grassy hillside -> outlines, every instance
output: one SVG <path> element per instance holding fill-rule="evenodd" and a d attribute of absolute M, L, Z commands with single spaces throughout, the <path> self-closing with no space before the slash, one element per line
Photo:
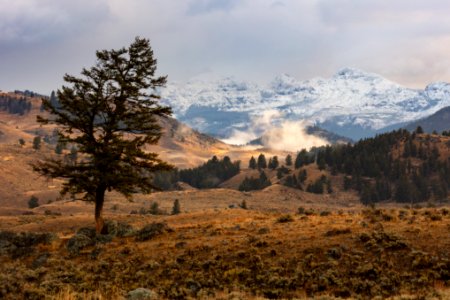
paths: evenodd
<path fill-rule="evenodd" d="M 86 216 L 37 216 L 1 217 L 0 229 L 16 232 L 27 231 L 27 235 L 0 232 L 0 297 L 7 299 L 25 298 L 30 299 L 50 298 L 61 299 L 123 299 L 130 292 L 142 287 L 156 299 L 302 299 L 308 298 L 321 299 L 372 299 L 376 297 L 394 299 L 448 299 L 450 279 L 449 241 L 450 216 L 447 209 L 404 209 L 354 211 L 336 210 L 331 211 L 306 209 L 302 214 L 285 214 L 236 209 L 218 209 L 181 214 L 174 216 L 140 216 L 117 214 L 109 224 L 110 234 L 100 239 L 90 235 L 94 229 L 82 228 L 93 221 Z"/>
<path fill-rule="evenodd" d="M 27 208 L 27 202 L 32 195 L 38 196 L 41 205 L 58 199 L 60 182 L 56 180 L 49 181 L 32 172 L 30 163 L 47 156 L 55 156 L 55 144 L 54 131 L 56 126 L 41 126 L 36 121 L 36 116 L 40 113 L 41 99 L 37 97 L 30 97 L 25 97 L 31 104 L 31 110 L 22 115 L 0 110 L 0 179 L 3 183 L 0 187 L 0 205 L 2 213 L 16 213 Z M 250 151 L 246 148 L 227 145 L 218 140 L 198 132 L 171 118 L 159 120 L 164 133 L 158 145 L 150 146 L 146 149 L 159 153 L 161 158 L 180 168 L 194 167 L 204 162 L 213 155 L 228 156 L 235 160 L 246 159 L 251 155 L 256 155 L 257 151 Z M 33 139 L 38 136 L 42 137 L 42 146 L 40 150 L 32 149 Z M 4 93 L 7 97 L 19 101 L 23 95 L 17 95 L 13 93 Z M 18 145 L 21 138 L 26 143 L 22 146 Z M 69 154 L 69 148 L 63 154 Z M 266 150 L 269 154 L 274 152 Z"/>

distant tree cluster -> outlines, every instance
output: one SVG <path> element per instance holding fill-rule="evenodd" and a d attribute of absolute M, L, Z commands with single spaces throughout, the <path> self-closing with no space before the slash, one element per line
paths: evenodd
<path fill-rule="evenodd" d="M 280 164 L 277 156 L 270 157 L 268 163 L 264 154 L 260 154 L 256 160 L 253 156 L 250 158 L 248 167 L 251 169 L 264 169 L 268 168 L 274 170 L 278 168 Z"/>
<path fill-rule="evenodd" d="M 260 190 L 271 185 L 271 181 L 268 178 L 264 171 L 261 170 L 260 173 L 259 177 L 255 178 L 251 177 L 246 177 L 240 185 L 238 189 L 241 191 L 245 191 Z"/>
<path fill-rule="evenodd" d="M 292 157 L 289 153 L 284 160 L 286 165 L 281 165 L 277 156 L 270 157 L 268 163 L 264 154 L 260 154 L 256 159 L 252 156 L 249 161 L 249 169 L 257 169 L 261 171 L 266 168 L 277 171 L 277 179 L 279 179 L 281 184 L 286 186 L 303 190 L 303 186 L 307 176 L 306 170 L 302 169 L 296 174 L 291 174 L 292 170 L 288 168 L 294 165 L 296 169 L 298 169 L 309 164 L 314 163 L 315 159 L 315 152 L 307 152 L 305 149 L 299 152 L 298 151 L 295 161 L 295 165 Z M 267 186 L 268 182 L 266 179 L 267 177 L 265 173 L 260 172 L 260 178 L 245 178 L 240 187 L 240 190 L 256 190 L 261 189 Z"/>
<path fill-rule="evenodd" d="M 286 186 L 293 188 L 297 188 L 302 190 L 304 189 L 303 186 L 307 178 L 307 172 L 305 169 L 301 169 L 297 174 L 297 175 L 294 174 L 286 176 L 283 183 Z"/>
<path fill-rule="evenodd" d="M 49 99 L 48 100 L 53 107 L 58 108 L 60 107 L 60 104 L 55 92 L 56 91 L 52 91 Z M 41 112 L 44 111 L 44 103 L 41 104 L 40 110 Z M 44 100 L 46 98 L 45 96 Z"/>
<path fill-rule="evenodd" d="M 299 151 L 294 159 L 289 154 L 285 159 L 286 165 L 279 166 L 277 157 L 270 158 L 268 164 L 264 155 L 260 154 L 256 160 L 253 156 L 249 162 L 249 168 L 262 170 L 267 168 L 277 170 L 277 179 L 286 186 L 305 190 L 312 193 L 331 193 L 333 189 L 330 179 L 325 176 L 319 178 L 305 187 L 306 171 L 303 167 L 316 162 L 318 170 L 329 170 L 333 176 L 339 173 L 344 174 L 344 190 L 355 189 L 359 193 L 362 203 L 367 204 L 388 200 L 412 203 L 431 200 L 440 200 L 447 199 L 450 186 L 450 160 L 440 159 L 440 151 L 436 146 L 436 138 L 432 135 L 424 135 L 424 130 L 420 126 L 412 133 L 402 129 L 388 133 L 378 135 L 373 138 L 364 139 L 354 144 L 328 146 Z M 262 186 L 258 178 L 246 178 L 241 185 L 241 189 L 246 190 L 258 189 Z M 292 166 L 296 169 L 300 169 L 298 174 L 285 166 Z M 441 134 L 445 136 L 450 136 L 450 130 Z M 449 142 L 446 147 L 450 147 Z"/>
<path fill-rule="evenodd" d="M 311 164 L 315 162 L 315 156 L 313 151 L 308 152 L 306 149 L 303 149 L 297 154 L 294 165 L 296 169 L 298 169 L 304 166 Z"/>
<path fill-rule="evenodd" d="M 230 158 L 226 155 L 221 161 L 215 156 L 204 164 L 196 168 L 180 170 L 179 175 L 180 180 L 189 184 L 194 187 L 199 188 L 212 188 L 216 187 L 221 183 L 236 175 L 240 172 L 240 161 L 232 162 Z"/>
<path fill-rule="evenodd" d="M 20 90 L 15 90 L 13 94 L 20 95 L 27 97 L 40 97 L 38 98 L 47 97 L 44 95 L 42 95 L 33 91 L 27 90 L 22 91 Z"/>
<path fill-rule="evenodd" d="M 450 130 L 446 130 L 448 131 L 443 131 L 441 135 L 446 136 L 448 136 L 446 137 L 450 136 Z"/>
<path fill-rule="evenodd" d="M 173 189 L 176 182 L 181 181 L 187 183 L 192 186 L 199 189 L 212 188 L 216 187 L 223 182 L 236 175 L 240 172 L 240 161 L 236 161 L 232 162 L 230 158 L 227 156 L 220 160 L 215 156 L 214 156 L 201 166 L 194 168 L 155 173 L 154 176 L 154 185 L 163 190 L 168 190 Z"/>
<path fill-rule="evenodd" d="M 7 112 L 11 114 L 15 114 L 24 115 L 30 111 L 32 107 L 32 106 L 31 102 L 24 97 L 17 98 L 6 95 L 0 95 L 0 110 L 2 110 Z"/>
<path fill-rule="evenodd" d="M 333 192 L 331 182 L 325 175 L 322 175 L 322 176 L 312 183 L 311 183 L 307 186 L 306 191 L 311 193 L 322 194 L 326 191 L 327 193 L 331 193 Z"/>
<path fill-rule="evenodd" d="M 450 183 L 450 164 L 448 160 L 440 160 L 439 150 L 431 140 L 431 136 L 417 136 L 423 132 L 419 127 L 413 134 L 403 129 L 379 135 L 373 138 L 364 139 L 353 145 L 327 146 L 322 148 L 318 151 L 316 160 L 319 168 L 329 168 L 334 172 L 344 173 L 344 189 L 352 188 L 358 191 L 363 203 L 368 204 L 391 199 L 395 201 L 414 203 L 431 199 L 438 200 L 447 199 Z"/>

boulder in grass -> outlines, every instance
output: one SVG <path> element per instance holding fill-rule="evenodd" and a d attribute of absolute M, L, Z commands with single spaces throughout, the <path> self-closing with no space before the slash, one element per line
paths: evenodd
<path fill-rule="evenodd" d="M 155 300 L 159 299 L 158 294 L 155 292 L 151 290 L 143 288 L 138 288 L 127 293 L 127 300 Z"/>

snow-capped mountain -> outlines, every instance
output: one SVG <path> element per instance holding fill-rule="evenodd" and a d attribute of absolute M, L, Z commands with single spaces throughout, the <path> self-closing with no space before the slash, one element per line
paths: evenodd
<path fill-rule="evenodd" d="M 392 128 L 430 115 L 442 108 L 450 105 L 450 84 L 441 82 L 428 85 L 424 90 L 405 88 L 378 75 L 351 68 L 343 68 L 330 78 L 316 78 L 304 81 L 300 81 L 286 74 L 275 77 L 271 83 L 265 86 L 229 78 L 211 81 L 196 79 L 183 84 L 170 83 L 162 92 L 162 102 L 172 107 L 177 118 L 198 130 L 218 136 L 229 136 L 235 128 L 243 130 L 256 118 L 269 110 L 281 111 L 283 119 L 294 120 L 307 120 L 326 129 L 354 139 L 372 135 L 388 127 Z"/>

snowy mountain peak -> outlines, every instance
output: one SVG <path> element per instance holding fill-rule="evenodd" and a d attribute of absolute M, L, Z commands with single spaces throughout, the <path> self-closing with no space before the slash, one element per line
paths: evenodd
<path fill-rule="evenodd" d="M 288 90 L 298 85 L 299 83 L 296 78 L 295 78 L 288 74 L 284 73 L 280 75 L 279 75 L 274 78 L 270 84 L 271 88 L 275 90 Z"/>
<path fill-rule="evenodd" d="M 330 78 L 316 78 L 302 82 L 287 74 L 277 75 L 267 86 L 228 77 L 213 81 L 191 81 L 185 84 L 170 84 L 162 92 L 163 103 L 171 106 L 180 120 L 201 131 L 219 136 L 228 136 L 237 129 L 244 130 L 255 116 L 263 115 L 267 111 L 279 111 L 282 118 L 292 120 L 305 120 L 322 126 L 326 129 L 354 139 L 370 135 L 387 127 L 393 128 L 399 124 L 419 119 L 430 115 L 442 108 L 450 105 L 450 84 L 441 82 L 430 84 L 423 90 L 412 89 L 401 86 L 378 75 L 353 68 L 343 68 Z"/>
<path fill-rule="evenodd" d="M 359 69 L 347 67 L 346 67 L 337 71 L 333 77 L 334 78 L 350 79 L 369 78 L 382 78 L 379 75 L 363 71 Z"/>
<path fill-rule="evenodd" d="M 426 86 L 425 90 L 427 91 L 436 90 L 442 90 L 449 91 L 450 93 L 450 83 L 442 82 L 435 82 Z"/>

